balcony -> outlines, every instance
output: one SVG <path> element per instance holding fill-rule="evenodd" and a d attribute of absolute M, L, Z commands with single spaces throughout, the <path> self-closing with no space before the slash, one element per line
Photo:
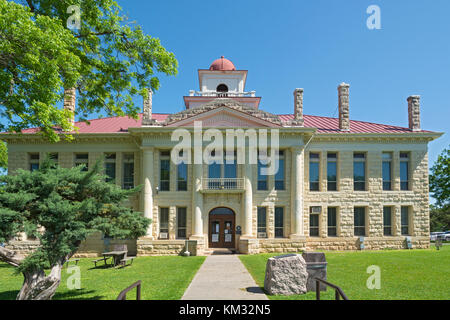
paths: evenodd
<path fill-rule="evenodd" d="M 222 98 L 231 97 L 253 97 L 257 96 L 255 91 L 245 92 L 226 92 L 206 91 L 199 91 L 191 90 L 189 96 L 211 97 L 218 97 Z"/>
<path fill-rule="evenodd" d="M 202 192 L 211 193 L 219 192 L 232 193 L 239 193 L 244 191 L 244 178 L 202 178 Z"/>

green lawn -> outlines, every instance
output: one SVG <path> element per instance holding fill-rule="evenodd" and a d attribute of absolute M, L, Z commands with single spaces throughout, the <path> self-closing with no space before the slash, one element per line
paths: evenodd
<path fill-rule="evenodd" d="M 325 252 L 328 265 L 328 281 L 341 287 L 349 299 L 354 300 L 426 300 L 430 299 L 441 300 L 450 300 L 450 246 L 444 246 L 438 252 L 435 248 L 428 250 L 399 250 L 348 252 Z M 250 256 L 240 256 L 240 258 L 259 286 L 264 287 L 265 266 L 268 258 L 279 254 L 262 254 Z M 366 273 L 367 267 L 373 265 L 379 266 L 381 271 L 381 290 L 371 290 L 367 288 L 366 282 L 370 274 Z M 310 292 L 305 295 L 287 296 L 269 296 L 270 299 L 315 299 L 315 292 Z M 321 299 L 334 299 L 334 290 L 329 289 L 321 294 Z"/>
<path fill-rule="evenodd" d="M 66 280 L 70 275 L 64 267 L 61 283 L 54 297 L 55 300 L 92 299 L 115 299 L 122 290 L 138 280 L 142 280 L 141 295 L 144 300 L 176 300 L 181 298 L 199 268 L 206 257 L 154 256 L 156 257 L 140 257 L 134 260 L 133 264 L 124 268 L 105 268 L 101 267 L 94 269 L 93 259 L 81 259 L 79 263 L 81 274 L 81 290 L 68 290 Z M 0 262 L 0 300 L 15 299 L 23 281 L 23 275 L 14 275 L 14 268 Z M 131 300 L 137 297 L 134 289 L 127 298 Z"/>

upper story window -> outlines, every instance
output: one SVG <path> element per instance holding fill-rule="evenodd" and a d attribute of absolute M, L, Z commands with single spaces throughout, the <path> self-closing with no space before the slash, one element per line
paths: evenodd
<path fill-rule="evenodd" d="M 125 153 L 127 154 L 123 154 L 123 174 L 122 185 L 123 189 L 132 189 L 134 186 L 134 154 L 130 153 Z"/>
<path fill-rule="evenodd" d="M 409 190 L 409 168 L 410 154 L 406 152 L 401 152 L 400 155 L 400 186 L 401 190 Z"/>
<path fill-rule="evenodd" d="M 106 153 L 105 156 L 105 164 L 104 162 L 105 168 L 105 173 L 107 177 L 106 180 L 108 182 L 114 182 L 116 177 L 116 153 Z"/>
<path fill-rule="evenodd" d="M 257 185 L 257 190 L 268 190 L 268 175 L 262 173 L 262 171 L 263 169 L 268 167 L 268 165 L 267 164 L 263 164 L 258 155 L 258 164 L 257 168 L 258 172 L 257 174 L 258 178 Z"/>
<path fill-rule="evenodd" d="M 275 175 L 275 190 L 285 190 L 285 160 L 284 151 L 280 150 L 278 153 L 278 170 Z"/>
<path fill-rule="evenodd" d="M 228 86 L 224 84 L 220 84 L 219 86 L 218 84 L 216 91 L 219 92 L 227 92 L 229 91 Z"/>
<path fill-rule="evenodd" d="M 364 153 L 354 153 L 354 190 L 357 191 L 362 191 L 366 190 L 366 154 Z"/>
<path fill-rule="evenodd" d="M 320 175 L 320 154 L 318 153 L 310 153 L 309 157 L 310 161 L 309 166 L 309 173 L 310 191 L 319 191 L 320 189 L 320 185 L 319 181 Z"/>
<path fill-rule="evenodd" d="M 392 190 L 392 153 L 388 152 L 384 152 L 382 155 L 382 172 L 383 186 L 383 190 Z"/>
<path fill-rule="evenodd" d="M 177 165 L 177 190 L 180 191 L 187 191 L 187 164 L 183 162 Z M 183 151 L 180 151 L 180 157 L 183 157 Z"/>
<path fill-rule="evenodd" d="M 164 152 L 160 152 L 160 191 L 169 191 L 170 189 L 170 152 L 168 151 L 162 151 Z"/>
<path fill-rule="evenodd" d="M 39 162 L 40 158 L 39 153 L 30 153 L 29 156 L 29 165 L 30 171 L 38 170 L 39 168 Z"/>
<path fill-rule="evenodd" d="M 88 166 L 89 166 L 88 162 L 89 158 L 89 154 L 87 153 L 78 153 L 76 154 L 75 155 L 75 166 L 84 166 L 82 170 L 83 171 L 88 171 Z"/>
<path fill-rule="evenodd" d="M 328 153 L 327 156 L 327 190 L 330 191 L 337 191 L 337 153 Z"/>

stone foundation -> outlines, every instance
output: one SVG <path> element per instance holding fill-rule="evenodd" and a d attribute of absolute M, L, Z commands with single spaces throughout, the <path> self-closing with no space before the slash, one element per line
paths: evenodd
<path fill-rule="evenodd" d="M 137 242 L 137 252 L 138 256 L 163 255 L 182 255 L 186 250 L 186 240 L 154 240 L 146 238 L 140 238 Z M 189 251 L 191 256 L 194 256 L 201 252 L 203 254 L 203 248 L 199 248 L 197 241 L 193 240 L 189 240 Z"/>

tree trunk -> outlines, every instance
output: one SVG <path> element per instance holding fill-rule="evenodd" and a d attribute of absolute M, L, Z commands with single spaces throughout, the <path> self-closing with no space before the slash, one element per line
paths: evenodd
<path fill-rule="evenodd" d="M 44 271 L 40 270 L 32 272 L 23 272 L 24 278 L 24 282 L 22 287 L 16 299 L 19 300 L 51 300 L 55 293 L 60 283 L 61 279 L 61 272 L 62 266 L 60 264 L 53 266 L 53 268 L 48 276 L 46 276 Z"/>
<path fill-rule="evenodd" d="M 24 278 L 24 283 L 16 299 L 19 300 L 50 300 L 54 295 L 60 283 L 62 266 L 71 256 L 72 254 L 64 258 L 57 264 L 52 267 L 50 274 L 47 277 L 44 270 L 38 270 L 31 272 L 23 272 Z M 7 249 L 3 247 L 0 247 L 0 261 L 3 261 L 15 267 L 19 267 L 25 258 L 26 257 L 12 250 Z"/>

